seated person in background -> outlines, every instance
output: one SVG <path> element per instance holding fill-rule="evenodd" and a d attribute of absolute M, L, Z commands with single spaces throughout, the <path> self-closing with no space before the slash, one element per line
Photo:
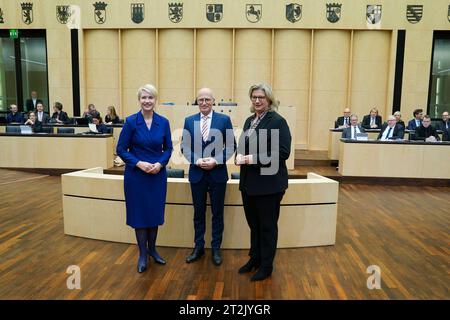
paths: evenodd
<path fill-rule="evenodd" d="M 382 117 L 378 115 L 378 111 L 377 108 L 372 108 L 369 115 L 365 115 L 362 122 L 362 127 L 366 129 L 380 129 L 382 125 Z"/>
<path fill-rule="evenodd" d="M 401 126 L 403 127 L 403 131 L 406 127 L 406 126 L 403 120 L 401 120 L 401 115 L 400 111 L 396 111 L 394 114 L 394 115 L 396 119 L 396 124 Z"/>
<path fill-rule="evenodd" d="M 345 139 L 352 139 L 356 140 L 356 133 L 361 133 L 365 132 L 364 128 L 361 127 L 361 125 L 358 125 L 358 117 L 355 113 L 350 116 L 350 126 L 343 129 L 342 135 L 341 137 Z"/>
<path fill-rule="evenodd" d="M 46 113 L 44 111 L 44 106 L 42 102 L 38 102 L 36 108 L 37 109 L 35 114 L 36 116 L 36 121 L 41 122 L 41 124 L 45 124 L 49 122 L 50 118 L 50 116 Z"/>
<path fill-rule="evenodd" d="M 399 125 L 396 120 L 396 118 L 393 114 L 388 117 L 388 122 L 384 124 L 383 125 L 377 139 L 383 141 L 388 140 L 403 139 L 404 137 L 404 126 Z"/>
<path fill-rule="evenodd" d="M 69 118 L 66 112 L 62 111 L 63 107 L 63 105 L 59 102 L 55 102 L 54 106 L 53 108 L 54 112 L 52 116 L 52 119 L 55 119 L 56 123 L 60 124 L 64 124 L 68 122 L 69 120 Z"/>
<path fill-rule="evenodd" d="M 413 111 L 413 115 L 414 119 L 410 120 L 408 123 L 407 129 L 410 130 L 414 130 L 421 125 L 423 116 L 423 109 L 416 109 Z"/>
<path fill-rule="evenodd" d="M 109 125 L 114 124 L 118 124 L 120 123 L 120 119 L 117 115 L 114 106 L 109 106 L 107 109 L 107 114 L 105 117 L 105 123 Z"/>
<path fill-rule="evenodd" d="M 415 140 L 424 140 L 427 142 L 432 142 L 439 141 L 440 139 L 437 133 L 435 128 L 431 125 L 431 120 L 429 116 L 425 115 L 423 118 L 421 126 L 417 127 L 415 130 Z"/>
<path fill-rule="evenodd" d="M 24 121 L 24 119 L 22 113 L 18 111 L 18 109 L 17 105 L 13 104 L 11 104 L 10 107 L 10 113 L 8 113 L 6 119 L 7 123 L 23 123 Z"/>
<path fill-rule="evenodd" d="M 450 129 L 450 124 L 449 113 L 448 111 L 444 111 L 442 114 L 442 121 L 438 122 L 435 129 L 445 131 L 445 129 Z"/>
<path fill-rule="evenodd" d="M 83 117 L 89 119 L 89 122 L 92 122 L 92 119 L 97 116 L 100 117 L 100 113 L 96 110 L 96 108 L 94 104 L 90 104 L 89 103 L 88 108 L 83 114 Z"/>
<path fill-rule="evenodd" d="M 340 128 L 338 129 L 344 128 L 348 128 L 346 127 L 350 126 L 350 118 L 351 112 L 349 108 L 345 108 L 344 111 L 344 115 L 337 118 L 336 122 L 335 123 L 335 128 Z"/>
<path fill-rule="evenodd" d="M 42 126 L 42 122 L 37 121 L 36 114 L 34 111 L 30 111 L 28 114 L 28 118 L 26 122 L 25 121 L 25 125 L 30 125 L 32 128 L 32 130 L 34 133 L 43 132 Z"/>
<path fill-rule="evenodd" d="M 109 130 L 107 126 L 102 122 L 102 118 L 98 115 L 97 115 L 92 118 L 92 123 L 96 125 L 97 131 L 100 133 L 109 133 Z"/>

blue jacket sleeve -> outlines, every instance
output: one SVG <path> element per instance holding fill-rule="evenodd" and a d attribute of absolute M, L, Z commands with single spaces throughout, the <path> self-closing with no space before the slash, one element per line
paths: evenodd
<path fill-rule="evenodd" d="M 164 139 L 163 146 L 163 152 L 161 158 L 159 159 L 159 163 L 163 166 L 167 165 L 172 154 L 173 148 L 170 126 L 169 122 L 167 121 L 165 125 Z"/>
<path fill-rule="evenodd" d="M 133 132 L 134 130 L 127 120 L 123 127 L 117 144 L 117 148 L 116 151 L 118 156 L 128 165 L 134 167 L 140 161 L 133 154 L 129 152 L 129 150 L 131 146 L 131 141 L 133 136 Z"/>

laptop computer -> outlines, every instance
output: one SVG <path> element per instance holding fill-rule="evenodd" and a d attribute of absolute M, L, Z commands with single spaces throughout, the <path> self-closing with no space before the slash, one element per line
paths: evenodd
<path fill-rule="evenodd" d="M 31 134 L 33 133 L 32 130 L 31 126 L 25 125 L 20 125 L 20 133 L 23 134 Z"/>

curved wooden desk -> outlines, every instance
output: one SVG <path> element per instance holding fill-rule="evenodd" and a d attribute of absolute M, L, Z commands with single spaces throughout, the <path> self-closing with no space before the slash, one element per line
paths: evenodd
<path fill-rule="evenodd" d="M 102 168 L 94 168 L 62 175 L 64 228 L 65 234 L 95 239 L 129 243 L 136 243 L 134 230 L 125 224 L 125 206 L 123 190 L 123 176 L 103 174 Z M 307 179 L 290 179 L 288 189 L 283 199 L 280 214 L 278 248 L 284 248 L 329 245 L 335 244 L 336 221 L 338 192 L 338 182 L 309 172 Z M 194 234 L 193 219 L 193 209 L 189 181 L 184 178 L 169 178 L 166 203 L 165 223 L 160 229 L 157 245 L 173 247 L 193 247 Z M 249 249 L 249 229 L 246 222 L 237 180 L 229 180 L 226 193 L 224 219 L 225 228 L 223 238 L 222 248 Z M 207 214 L 206 245 L 210 246 L 211 232 L 211 213 L 208 205 Z"/>

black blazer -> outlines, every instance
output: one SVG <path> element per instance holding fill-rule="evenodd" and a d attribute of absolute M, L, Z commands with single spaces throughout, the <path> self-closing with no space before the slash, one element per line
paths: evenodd
<path fill-rule="evenodd" d="M 248 165 L 241 165 L 240 170 L 240 178 L 239 189 L 251 196 L 281 193 L 285 191 L 288 187 L 288 174 L 286 165 L 286 161 L 289 157 L 291 149 L 291 141 L 292 139 L 289 127 L 285 119 L 276 112 L 268 112 L 255 129 L 251 136 L 247 137 L 246 133 L 250 126 L 254 116 L 247 118 L 243 127 L 243 132 L 239 140 L 238 153 L 244 155 L 249 155 L 251 151 L 249 146 L 257 146 L 258 153 L 253 155 L 253 160 L 257 163 Z M 260 150 L 260 137 L 263 133 L 265 128 L 267 139 L 267 151 Z M 276 129 L 279 130 L 279 141 L 271 141 L 271 132 Z M 278 165 L 276 169 L 276 163 L 270 160 L 277 157 Z M 270 170 L 279 169 L 273 174 L 268 174 Z M 271 151 L 272 143 L 275 150 Z M 279 148 L 276 148 L 276 142 L 278 142 Z"/>
<path fill-rule="evenodd" d="M 64 124 L 69 122 L 69 118 L 66 112 L 62 111 L 59 114 L 56 112 L 53 113 L 52 118 L 53 119 L 57 119 L 63 122 Z"/>
<path fill-rule="evenodd" d="M 396 123 L 395 127 L 394 125 L 393 133 L 392 137 L 390 139 L 394 140 L 397 139 L 403 139 L 404 137 L 404 126 L 400 125 L 401 124 Z M 388 126 L 388 123 L 384 123 L 382 127 L 380 132 L 377 138 L 377 140 L 381 139 L 385 130 Z"/>
<path fill-rule="evenodd" d="M 351 125 L 350 127 L 344 128 L 342 133 L 341 138 L 346 139 L 351 139 L 352 133 L 352 131 L 351 133 L 353 127 Z M 363 133 L 365 132 L 364 128 L 363 128 L 358 124 L 357 126 L 359 129 L 361 133 Z"/>
<path fill-rule="evenodd" d="M 365 115 L 363 118 L 362 125 L 363 128 L 368 129 L 372 129 L 370 126 L 370 113 L 369 115 Z M 375 129 L 380 129 L 382 125 L 382 117 L 378 115 L 377 114 L 375 121 L 377 128 Z"/>
<path fill-rule="evenodd" d="M 109 115 L 106 115 L 105 118 L 105 122 L 107 123 L 112 122 L 112 124 L 120 124 L 121 122 L 120 118 L 117 116 L 112 120 L 111 120 Z"/>
<path fill-rule="evenodd" d="M 335 123 L 335 128 L 339 128 L 337 127 L 342 126 L 344 125 L 344 119 L 345 117 L 343 116 L 339 117 L 338 117 Z M 348 123 L 346 123 L 350 126 L 351 125 L 350 122 L 350 117 L 347 117 L 348 119 Z"/>
<path fill-rule="evenodd" d="M 450 128 L 448 129 L 443 130 L 443 136 L 442 141 L 450 141 Z"/>
<path fill-rule="evenodd" d="M 31 99 L 27 99 L 26 102 L 26 109 L 25 111 L 27 112 L 32 111 L 36 109 L 36 106 L 38 103 L 42 103 L 44 102 L 40 99 L 37 99 L 36 101 L 36 105 L 35 105 L 33 104 L 33 100 Z"/>
<path fill-rule="evenodd" d="M 444 131 L 446 128 L 446 123 L 443 121 L 439 121 L 436 125 L 436 129 L 439 130 Z M 450 128 L 450 120 L 449 120 L 447 125 L 448 127 L 449 130 Z"/>
<path fill-rule="evenodd" d="M 47 124 L 51 118 L 50 117 L 47 113 L 43 112 L 42 120 L 42 124 Z M 36 122 L 41 122 L 38 119 L 38 113 L 37 111 L 35 112 L 36 116 Z"/>
<path fill-rule="evenodd" d="M 431 125 L 426 128 L 421 125 L 421 126 L 416 128 L 415 131 L 414 140 L 424 140 L 430 136 L 434 136 L 438 141 L 440 140 L 439 136 L 437 133 L 435 128 Z"/>

